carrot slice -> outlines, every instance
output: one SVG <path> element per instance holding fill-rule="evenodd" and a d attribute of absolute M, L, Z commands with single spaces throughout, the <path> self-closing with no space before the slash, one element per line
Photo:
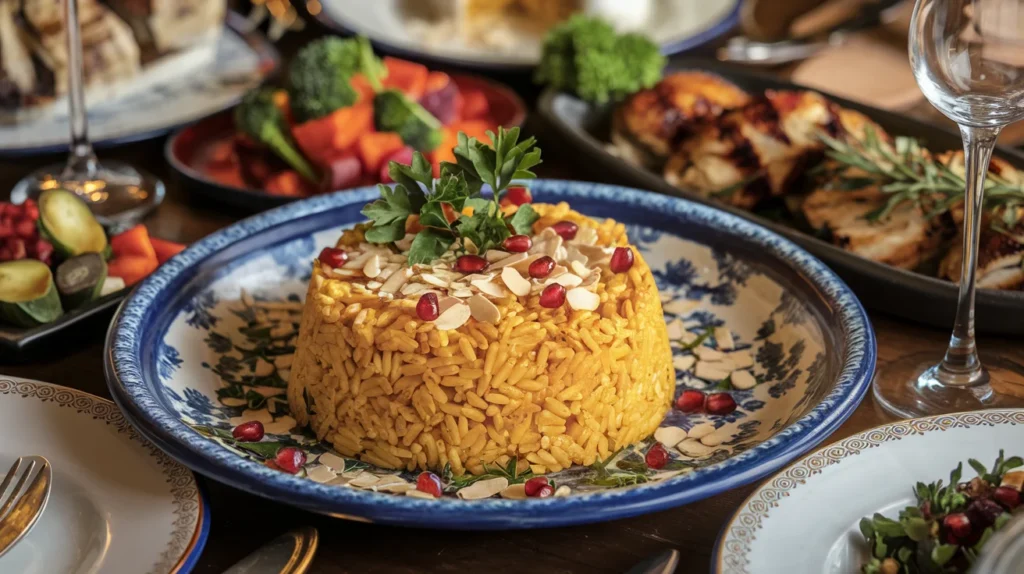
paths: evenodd
<path fill-rule="evenodd" d="M 151 237 L 150 240 L 155 251 L 158 263 L 162 264 L 175 255 L 185 249 L 186 245 L 166 240 Z"/>
<path fill-rule="evenodd" d="M 409 61 L 390 57 L 385 57 L 383 61 L 388 72 L 388 76 L 383 82 L 384 87 L 397 89 L 416 100 L 422 97 L 426 90 L 427 80 L 430 73 L 429 69 L 424 65 Z"/>
<path fill-rule="evenodd" d="M 375 96 L 375 92 L 369 82 L 363 74 L 354 74 L 350 80 L 350 84 L 357 94 L 356 104 L 372 101 L 373 97 Z"/>
<path fill-rule="evenodd" d="M 371 173 L 377 173 L 381 168 L 386 158 L 405 147 L 404 143 L 397 133 L 389 132 L 365 133 L 359 138 L 358 145 L 359 156 L 363 164 L 364 172 Z"/>
<path fill-rule="evenodd" d="M 264 189 L 268 194 L 275 195 L 293 197 L 303 197 L 310 194 L 305 188 L 301 176 L 296 172 L 292 170 L 285 170 L 271 176 L 266 182 Z"/>
<path fill-rule="evenodd" d="M 349 150 L 356 144 L 360 137 L 366 133 L 375 131 L 374 126 L 372 101 L 359 104 L 338 110 L 332 114 L 335 126 L 333 145 L 335 153 Z"/>
<path fill-rule="evenodd" d="M 458 145 L 458 131 L 445 126 L 442 130 L 443 137 L 440 145 L 432 152 L 430 157 L 435 177 L 440 177 L 440 164 L 444 161 L 455 163 L 456 159 L 452 149 Z"/>
<path fill-rule="evenodd" d="M 125 284 L 130 286 L 140 281 L 153 272 L 158 267 L 158 262 L 155 257 L 151 258 L 133 255 L 118 256 L 107 263 L 107 272 L 109 276 L 118 277 L 124 280 Z"/>
<path fill-rule="evenodd" d="M 327 116 L 293 126 L 292 135 L 303 154 L 314 163 L 322 168 L 328 165 L 331 159 L 351 149 L 363 133 L 373 132 L 373 111 L 371 102 L 339 109 Z"/>
<path fill-rule="evenodd" d="M 115 257 L 130 256 L 136 256 L 150 258 L 156 261 L 157 257 L 147 230 L 144 225 L 139 224 L 117 235 L 112 237 L 110 241 L 111 249 Z"/>
<path fill-rule="evenodd" d="M 495 131 L 496 127 L 489 122 L 478 120 L 470 120 L 468 121 L 462 121 L 454 124 L 449 128 L 456 133 L 463 132 L 470 138 L 475 138 L 491 146 L 492 142 L 486 131 Z"/>
<path fill-rule="evenodd" d="M 440 91 L 447 87 L 450 83 L 451 79 L 449 75 L 443 72 L 435 71 L 430 71 L 427 77 L 425 85 L 425 93 L 431 93 Z"/>

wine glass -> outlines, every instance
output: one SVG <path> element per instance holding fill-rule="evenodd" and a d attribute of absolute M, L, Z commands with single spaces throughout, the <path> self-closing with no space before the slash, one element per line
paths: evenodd
<path fill-rule="evenodd" d="M 962 263 L 957 311 L 952 336 L 944 358 L 936 365 L 923 364 L 920 358 L 898 362 L 875 380 L 874 394 L 881 407 L 906 418 L 996 407 L 1024 407 L 1024 399 L 998 392 L 1024 383 L 1024 366 L 1005 359 L 985 357 L 990 369 L 982 365 L 975 342 L 974 312 L 978 247 L 985 207 L 983 200 L 985 178 L 998 133 L 1004 126 L 1024 118 L 1024 0 L 917 0 L 912 17 L 909 44 L 910 62 L 918 84 L 931 105 L 958 124 L 963 138 L 966 172 Z"/>
<path fill-rule="evenodd" d="M 28 199 L 36 199 L 43 192 L 50 189 L 63 189 L 73 192 L 86 202 L 99 222 L 115 231 L 132 225 L 158 206 L 165 196 L 165 186 L 160 180 L 125 163 L 110 161 L 99 164 L 88 136 L 88 126 L 84 93 L 83 48 L 81 37 L 78 0 L 64 0 L 67 41 L 69 85 L 68 95 L 71 141 L 69 158 L 66 163 L 45 167 L 27 176 L 15 185 L 11 193 L 11 202 L 19 204 Z"/>

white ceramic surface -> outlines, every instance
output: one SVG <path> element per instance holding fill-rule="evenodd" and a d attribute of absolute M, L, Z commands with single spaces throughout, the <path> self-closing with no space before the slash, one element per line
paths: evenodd
<path fill-rule="evenodd" d="M 965 462 L 972 457 L 989 466 L 1003 448 L 1007 457 L 1024 454 L 1024 410 L 991 410 L 902 421 L 872 429 L 825 447 L 794 463 L 766 482 L 747 499 L 725 527 L 716 549 L 712 571 L 721 574 L 785 574 L 800 573 L 849 574 L 860 572 L 860 566 L 871 556 L 858 527 L 860 519 L 878 512 L 895 519 L 901 509 L 916 502 L 912 489 L 916 482 L 948 481 L 951 470 L 963 461 L 965 481 L 976 474 Z"/>
<path fill-rule="evenodd" d="M 72 389 L 0 375 L 0 473 L 5 473 L 16 458 L 25 453 L 45 456 L 53 466 L 53 482 L 47 507 L 33 529 L 0 560 L 0 572 L 7 574 L 160 574 L 188 572 L 202 548 L 209 525 L 193 474 L 138 437 L 112 402 Z"/>
<path fill-rule="evenodd" d="M 536 65 L 540 55 L 540 41 L 518 44 L 511 50 L 507 50 L 466 45 L 454 39 L 442 43 L 425 41 L 410 25 L 402 4 L 411 0 L 322 0 L 323 10 L 319 16 L 327 25 L 362 34 L 390 49 L 462 65 L 492 67 L 526 67 Z M 693 47 L 728 29 L 740 0 L 653 0 L 647 23 L 638 29 L 662 46 L 664 53 L 672 53 Z"/>

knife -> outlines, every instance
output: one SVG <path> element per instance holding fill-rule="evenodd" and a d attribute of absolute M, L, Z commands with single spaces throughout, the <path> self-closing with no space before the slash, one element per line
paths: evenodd
<path fill-rule="evenodd" d="M 626 574 L 673 574 L 678 566 L 679 560 L 679 552 L 673 549 L 661 553 L 651 557 L 630 569 Z"/>
<path fill-rule="evenodd" d="M 302 574 L 306 572 L 312 563 L 318 544 L 318 531 L 312 527 L 305 527 L 289 532 L 264 545 L 228 569 L 222 574 Z"/>

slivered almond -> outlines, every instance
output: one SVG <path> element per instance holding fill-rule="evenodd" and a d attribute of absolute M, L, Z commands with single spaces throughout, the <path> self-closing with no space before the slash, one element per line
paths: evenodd
<path fill-rule="evenodd" d="M 566 298 L 571 308 L 578 310 L 592 311 L 597 309 L 600 304 L 600 296 L 582 287 L 579 287 L 568 290 L 566 294 Z"/>
<path fill-rule="evenodd" d="M 454 305 L 462 303 L 461 299 L 454 297 L 443 295 L 437 295 L 439 300 L 438 303 L 439 313 L 443 314 L 443 313 Z"/>
<path fill-rule="evenodd" d="M 428 273 L 424 273 L 420 275 L 421 280 L 426 283 L 433 286 L 443 288 L 447 288 L 449 282 L 433 274 Z"/>
<path fill-rule="evenodd" d="M 548 278 L 554 278 L 564 274 L 568 273 L 568 269 L 564 266 L 560 265 L 556 265 L 553 269 L 551 273 L 549 274 Z"/>
<path fill-rule="evenodd" d="M 471 282 L 479 280 L 492 280 L 496 273 L 484 273 L 482 274 L 474 274 L 468 275 L 462 278 L 463 282 Z"/>
<path fill-rule="evenodd" d="M 496 250 L 489 250 L 484 254 L 484 258 L 489 262 L 493 263 L 499 261 L 508 257 L 510 253 L 504 251 Z"/>
<path fill-rule="evenodd" d="M 358 270 L 338 268 L 332 270 L 332 274 L 336 276 L 345 277 L 352 277 L 356 276 L 359 272 Z"/>
<path fill-rule="evenodd" d="M 669 340 L 674 340 L 678 339 L 682 336 L 684 332 L 684 328 L 682 323 L 679 319 L 675 319 L 668 324 L 666 328 L 667 333 Z"/>
<path fill-rule="evenodd" d="M 598 232 L 592 227 L 586 226 L 579 229 L 575 238 L 573 241 L 583 245 L 594 245 L 598 239 Z"/>
<path fill-rule="evenodd" d="M 501 274 L 501 279 L 511 292 L 521 297 L 529 294 L 531 289 L 531 285 L 529 281 L 523 278 L 521 274 L 516 269 L 509 267 L 505 267 Z"/>
<path fill-rule="evenodd" d="M 614 251 L 614 248 L 608 248 L 591 245 L 579 244 L 574 246 L 581 254 L 585 255 L 592 264 L 597 265 L 610 259 L 611 256 Z"/>
<path fill-rule="evenodd" d="M 730 364 L 733 369 L 746 369 L 752 367 L 754 364 L 754 360 L 753 356 L 749 351 L 743 350 L 726 354 L 722 362 L 726 362 Z"/>
<path fill-rule="evenodd" d="M 715 451 L 714 447 L 710 447 L 693 438 L 688 438 L 676 445 L 676 449 L 684 455 L 694 458 L 699 458 L 711 455 Z"/>
<path fill-rule="evenodd" d="M 412 275 L 412 270 L 407 267 L 396 271 L 389 276 L 380 289 L 381 292 L 386 293 L 395 293 L 404 286 Z"/>
<path fill-rule="evenodd" d="M 588 257 L 580 252 L 576 247 L 570 245 L 566 250 L 566 254 L 565 261 L 568 261 L 570 264 L 576 262 L 582 263 L 585 267 L 588 261 Z"/>
<path fill-rule="evenodd" d="M 470 307 L 464 303 L 460 302 L 453 306 L 442 312 L 434 322 L 435 328 L 441 331 L 444 331 L 457 329 L 466 323 L 469 319 L 471 315 Z"/>
<path fill-rule="evenodd" d="M 512 265 L 514 265 L 525 260 L 529 255 L 526 253 L 515 253 L 498 261 L 490 266 L 490 269 L 500 269 Z"/>
<path fill-rule="evenodd" d="M 459 298 L 465 299 L 474 296 L 474 292 L 471 289 L 465 288 L 461 289 L 457 289 L 452 292 L 452 296 Z"/>
<path fill-rule="evenodd" d="M 556 255 L 561 251 L 565 251 L 563 247 L 562 248 L 563 241 L 561 237 L 556 235 L 555 237 L 546 241 L 545 246 L 544 253 L 549 256 L 553 257 L 557 261 L 563 260 Z"/>
<path fill-rule="evenodd" d="M 570 262 L 570 267 L 574 273 L 582 278 L 586 279 L 591 275 L 592 271 L 586 267 L 585 263 L 575 260 Z"/>
<path fill-rule="evenodd" d="M 695 365 L 696 361 L 696 357 L 689 355 L 684 356 L 679 356 L 675 357 L 673 361 L 676 369 L 685 372 L 690 370 Z"/>
<path fill-rule="evenodd" d="M 601 268 L 597 268 L 593 269 L 589 276 L 581 283 L 581 286 L 586 288 L 592 291 L 596 290 L 597 284 L 599 283 L 601 276 Z"/>
<path fill-rule="evenodd" d="M 476 482 L 469 486 L 461 489 L 457 493 L 457 497 L 467 500 L 485 499 L 495 495 L 506 489 L 509 486 L 507 478 L 500 477 L 500 478 L 489 479 Z"/>
<path fill-rule="evenodd" d="M 719 368 L 715 363 L 710 363 L 705 361 L 701 361 L 697 363 L 694 373 L 696 377 L 709 381 L 721 381 L 730 375 L 730 371 Z"/>
<path fill-rule="evenodd" d="M 719 445 L 723 443 L 727 437 L 723 436 L 722 432 L 716 432 L 707 435 L 700 439 L 701 443 L 706 446 L 710 447 L 714 447 Z"/>
<path fill-rule="evenodd" d="M 380 289 L 383 285 L 383 283 L 379 281 L 371 281 L 366 284 L 366 288 L 373 290 Z"/>
<path fill-rule="evenodd" d="M 528 497 L 525 491 L 525 483 L 516 484 L 510 485 L 500 492 L 501 498 L 521 500 L 529 498 Z"/>
<path fill-rule="evenodd" d="M 430 499 L 432 500 L 436 498 L 435 496 L 429 493 L 414 489 L 410 489 L 412 490 L 408 490 L 403 493 L 407 496 L 424 499 Z"/>
<path fill-rule="evenodd" d="M 574 288 L 580 286 L 582 283 L 582 279 L 576 275 L 571 273 L 565 273 L 556 277 L 550 278 L 545 282 L 545 285 L 556 283 L 562 285 L 567 288 Z"/>
<path fill-rule="evenodd" d="M 683 440 L 687 438 L 687 431 L 681 428 L 669 426 L 671 427 L 661 427 L 654 431 L 654 436 L 655 440 L 670 448 L 675 446 Z"/>
<path fill-rule="evenodd" d="M 401 294 L 408 296 L 415 295 L 419 294 L 428 289 L 428 286 L 421 283 L 408 283 L 401 288 Z"/>
<path fill-rule="evenodd" d="M 360 488 L 369 488 L 380 482 L 380 477 L 368 472 L 364 472 L 347 483 L 348 486 Z"/>
<path fill-rule="evenodd" d="M 326 466 L 322 465 L 318 465 L 307 471 L 307 477 L 317 483 L 326 483 L 337 478 L 337 473 Z"/>
<path fill-rule="evenodd" d="M 720 361 L 726 357 L 724 353 L 715 350 L 709 347 L 701 346 L 694 349 L 694 354 L 703 361 Z"/>
<path fill-rule="evenodd" d="M 748 370 L 736 370 L 730 376 L 731 385 L 737 389 L 744 390 L 750 389 L 756 386 L 757 382 L 754 376 Z"/>
<path fill-rule="evenodd" d="M 700 423 L 691 428 L 688 433 L 688 438 L 700 439 L 710 434 L 716 430 L 715 425 L 708 423 Z"/>
<path fill-rule="evenodd" d="M 501 317 L 500 310 L 488 299 L 484 295 L 477 294 L 471 296 L 468 301 L 472 317 L 480 322 L 495 324 L 499 321 Z"/>
<path fill-rule="evenodd" d="M 369 278 L 375 278 L 381 273 L 380 256 L 374 253 L 372 256 L 368 258 L 363 268 L 364 275 Z"/>
<path fill-rule="evenodd" d="M 544 256 L 543 254 L 527 254 L 526 258 L 522 260 L 510 265 L 510 266 L 514 268 L 521 273 L 527 273 L 529 268 L 530 264 Z"/>
<path fill-rule="evenodd" d="M 392 263 L 397 263 L 403 265 L 407 262 L 407 256 L 401 253 L 392 253 L 387 256 L 388 261 Z"/>
<path fill-rule="evenodd" d="M 731 331 L 725 327 L 717 327 L 714 331 L 714 336 L 718 349 L 727 351 L 734 349 L 735 345 Z"/>
<path fill-rule="evenodd" d="M 348 269 L 360 269 L 364 266 L 366 262 L 374 253 L 368 252 L 362 252 L 347 261 L 341 268 Z"/>
<path fill-rule="evenodd" d="M 471 285 L 483 293 L 492 297 L 499 298 L 504 296 L 505 292 L 502 287 L 492 280 L 481 280 L 471 281 Z"/>

